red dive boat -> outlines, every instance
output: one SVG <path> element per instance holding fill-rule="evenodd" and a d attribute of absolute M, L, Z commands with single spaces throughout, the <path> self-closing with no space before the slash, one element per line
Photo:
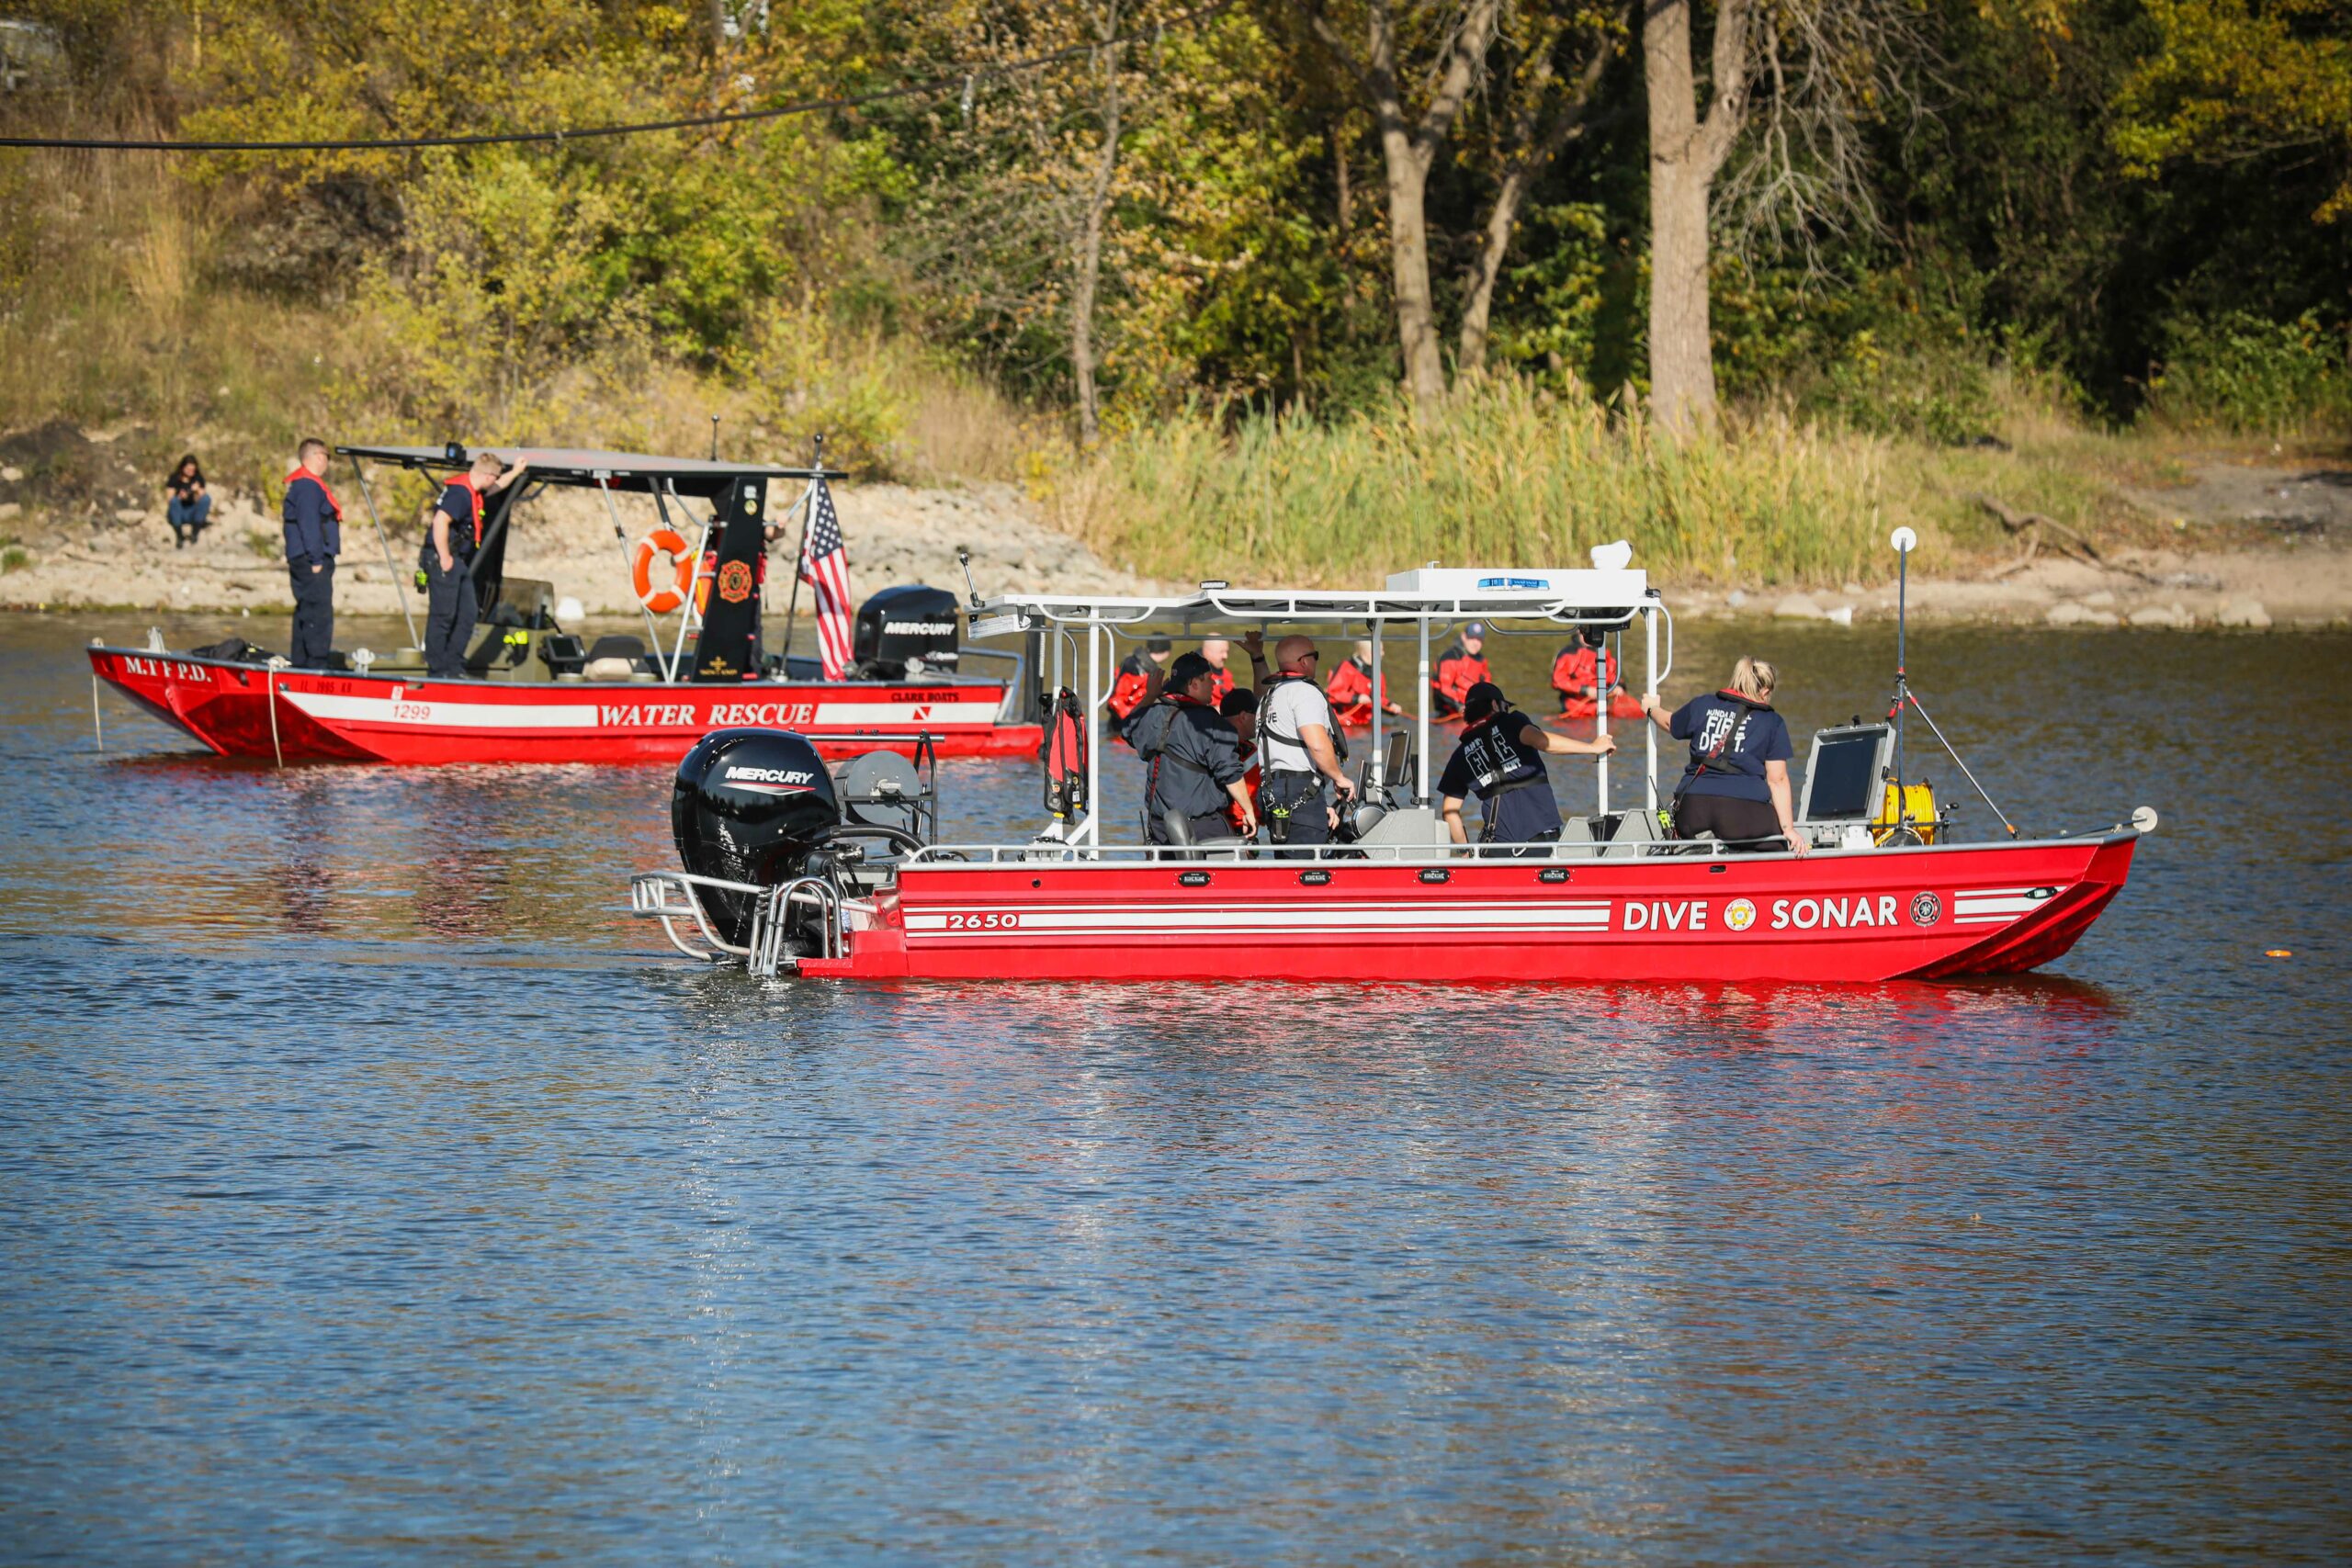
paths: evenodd
<path fill-rule="evenodd" d="M 1434 809 L 1427 703 L 1407 730 L 1374 734 L 1343 842 L 1304 852 L 1238 844 L 1163 847 L 1112 842 L 1112 825 L 1139 826 L 1130 804 L 1099 799 L 1102 704 L 1057 699 L 1055 791 L 1067 814 L 1025 843 L 937 844 L 923 833 L 922 782 L 910 772 L 886 791 L 854 774 L 838 787 L 801 737 L 750 728 L 707 736 L 681 763 L 673 795 L 673 826 L 685 870 L 638 875 L 631 903 L 691 955 L 810 978 L 1453 980 L 1875 982 L 2024 972 L 2069 950 L 2124 886 L 2136 842 L 2155 814 L 2081 836 L 1960 844 L 1919 781 L 1902 777 L 1901 717 L 1915 703 L 1899 675 L 1894 721 L 1826 729 L 1815 735 L 1796 821 L 1813 853 L 1662 836 L 1657 731 L 1645 723 L 1639 799 L 1612 806 L 1607 758 L 1597 761 L 1596 810 L 1566 818 L 1558 842 L 1510 847 L 1450 844 Z M 1419 570 L 1366 593 L 1244 591 L 1212 585 L 1184 600 L 1008 597 L 975 612 L 1004 630 L 1050 630 L 1082 652 L 1086 692 L 1107 694 L 1123 637 L 1208 626 L 1360 636 L 1403 628 L 1417 636 L 1425 693 L 1431 636 L 1475 618 L 1496 629 L 1555 636 L 1559 626 L 1642 633 L 1652 690 L 1668 672 L 1657 657 L 1667 610 L 1640 570 L 1597 569 L 1552 571 Z"/>
<path fill-rule="evenodd" d="M 274 760 L 414 763 L 672 761 L 711 729 L 747 725 L 791 728 L 829 757 L 928 745 L 951 757 L 1035 754 L 1042 740 L 1024 654 L 961 645 L 962 616 L 952 592 L 895 586 L 871 596 L 855 615 L 852 665 L 840 678 L 825 679 L 820 660 L 767 650 L 762 639 L 765 539 L 772 494 L 798 492 L 780 521 L 805 520 L 832 471 L 581 450 L 527 449 L 501 454 L 527 467 L 523 480 L 490 498 L 483 539 L 473 566 L 481 610 L 464 679 L 428 679 L 420 649 L 336 657 L 341 669 L 300 671 L 238 641 L 189 652 L 92 645 L 93 674 L 220 755 Z M 503 573 L 509 522 L 524 499 L 550 485 L 601 492 L 616 534 L 616 570 L 636 570 L 647 635 L 581 638 L 556 625 L 552 585 Z M 465 468 L 463 447 L 344 447 L 372 519 L 376 509 L 362 460 L 435 474 Z M 615 496 L 650 498 L 656 526 L 632 548 Z M 379 524 L 378 536 L 396 583 L 406 577 Z M 1001 674 L 978 675 L 964 667 L 972 660 L 994 664 Z"/>

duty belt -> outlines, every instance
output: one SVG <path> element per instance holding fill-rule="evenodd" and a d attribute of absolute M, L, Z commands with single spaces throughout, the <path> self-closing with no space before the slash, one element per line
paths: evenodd
<path fill-rule="evenodd" d="M 1282 770 L 1267 772 L 1263 776 L 1261 794 L 1266 805 L 1266 826 L 1269 840 L 1275 844 L 1287 843 L 1294 807 L 1319 799 L 1325 781 L 1319 773 Z M 1309 785 L 1293 799 L 1278 803 L 1272 790 L 1276 780 L 1305 779 Z"/>

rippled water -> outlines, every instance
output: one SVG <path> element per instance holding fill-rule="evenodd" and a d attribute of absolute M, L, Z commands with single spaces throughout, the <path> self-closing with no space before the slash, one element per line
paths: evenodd
<path fill-rule="evenodd" d="M 335 1560 L 1752 1562 L 2339 1560 L 2352 1516 L 2346 1003 L 2346 638 L 1932 634 L 1913 659 L 1930 704 L 2007 808 L 2033 827 L 2097 827 L 2149 802 L 2165 814 L 2123 898 L 2054 973 L 1996 985 L 1883 987 L 1302 988 L 763 986 L 688 966 L 618 911 L 627 872 L 669 864 L 662 770 L 275 770 L 216 763 L 110 698 L 97 752 L 80 641 L 143 636 L 143 621 L 17 617 L 0 623 L 0 734 L 11 805 L 0 864 L 0 1557 L 17 1562 Z M 1682 669 L 1712 682 L 1745 646 L 1781 660 L 1798 732 L 1883 697 L 1883 636 L 1761 626 L 1686 631 Z M 973 833 L 1023 819 L 1035 785 L 1018 765 L 950 765 L 950 817 Z M 1523 697 L 1542 687 L 1532 646 L 1505 662 Z"/>

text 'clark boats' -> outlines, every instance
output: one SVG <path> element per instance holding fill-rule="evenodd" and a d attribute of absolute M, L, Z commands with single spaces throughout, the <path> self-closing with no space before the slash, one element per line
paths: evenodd
<path fill-rule="evenodd" d="M 297 761 L 606 763 L 673 761 L 709 730 L 747 725 L 789 728 L 831 757 L 884 748 L 966 757 L 1035 753 L 1041 739 L 1020 654 L 963 646 L 958 603 L 950 592 L 911 585 L 882 590 L 856 611 L 849 656 L 831 679 L 821 660 L 766 650 L 761 638 L 772 491 L 802 487 L 780 524 L 788 529 L 798 513 L 806 559 L 808 519 L 831 506 L 825 486 L 839 471 L 581 450 L 523 449 L 501 454 L 526 468 L 525 479 L 492 498 L 471 570 L 481 611 L 460 680 L 428 676 L 420 647 L 335 661 L 349 668 L 300 670 L 239 643 L 190 652 L 92 645 L 93 674 L 220 755 Z M 603 636 L 591 643 L 557 625 L 553 585 L 503 573 L 509 523 L 524 499 L 548 486 L 600 493 L 644 607 L 647 637 Z M 376 506 L 361 460 L 429 475 L 465 469 L 465 449 L 344 446 L 372 519 Z M 657 525 L 631 549 L 615 495 L 650 498 Z M 405 578 L 378 518 L 377 534 L 396 585 Z M 967 660 L 996 660 L 1003 674 L 979 677 L 963 668 Z"/>
<path fill-rule="evenodd" d="M 1025 843 L 938 843 L 933 782 L 897 757 L 862 759 L 836 782 L 803 737 L 758 728 L 707 736 L 679 766 L 671 807 L 684 870 L 638 875 L 631 904 L 688 953 L 771 976 L 856 978 L 1361 980 L 1404 976 L 1469 982 L 1762 979 L 1873 982 L 2026 972 L 2066 953 L 2124 886 L 2137 840 L 2156 822 L 2145 807 L 2116 827 L 2053 838 L 1959 842 L 1927 788 L 1904 775 L 1905 716 L 1927 719 L 1900 668 L 1890 720 L 1815 733 L 1794 823 L 1811 853 L 1663 836 L 1657 732 L 1649 724 L 1642 804 L 1611 807 L 1608 757 L 1599 759 L 1598 810 L 1566 817 L 1556 841 L 1507 846 L 1451 843 L 1433 800 L 1428 702 L 1430 635 L 1475 618 L 1505 634 L 1556 637 L 1564 626 L 1597 648 L 1638 635 L 1652 691 L 1671 671 L 1672 623 L 1659 596 L 1619 548 L 1618 565 L 1563 570 L 1419 570 L 1370 592 L 1242 590 L 1214 582 L 1182 599 L 1007 596 L 975 610 L 976 629 L 1045 633 L 1049 686 L 1046 830 Z M 1419 645 L 1422 707 L 1407 728 L 1374 732 L 1339 842 L 1306 850 L 1255 845 L 1113 842 L 1111 827 L 1140 814 L 1100 798 L 1103 719 L 1123 639 L 1204 628 L 1280 629 L 1333 637 L 1409 633 Z"/>

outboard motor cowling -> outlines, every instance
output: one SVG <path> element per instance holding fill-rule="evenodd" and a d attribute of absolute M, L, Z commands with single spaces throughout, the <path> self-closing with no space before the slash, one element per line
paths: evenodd
<path fill-rule="evenodd" d="M 768 728 L 730 728 L 711 732 L 695 744 L 677 766 L 672 803 L 673 836 L 685 870 L 697 874 L 770 887 L 800 875 L 810 853 L 831 837 L 842 818 L 833 780 L 812 745 L 797 734 Z M 697 890 L 706 910 L 725 940 L 739 946 L 749 941 L 754 901 L 747 896 L 706 888 Z"/>
<path fill-rule="evenodd" d="M 911 665 L 929 672 L 953 672 L 957 667 L 961 624 L 957 601 L 951 592 L 928 587 L 910 585 L 887 588 L 865 600 L 857 613 L 854 636 L 854 660 L 860 672 L 869 678 L 889 680 L 907 679 Z"/>

